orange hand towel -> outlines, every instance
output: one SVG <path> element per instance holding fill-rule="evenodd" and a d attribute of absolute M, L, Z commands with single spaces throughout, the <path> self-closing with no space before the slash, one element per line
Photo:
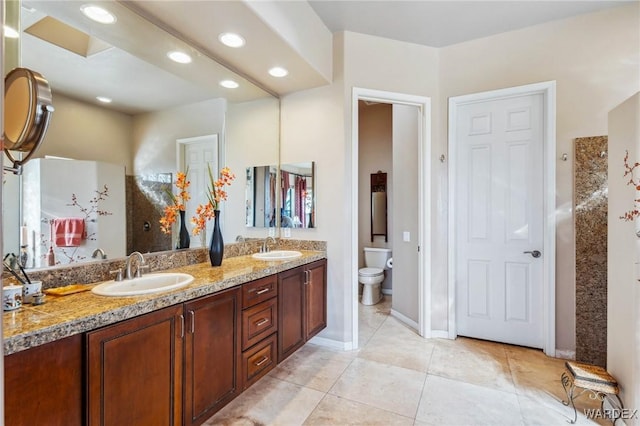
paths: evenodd
<path fill-rule="evenodd" d="M 53 232 L 55 245 L 59 247 L 75 247 L 79 246 L 84 238 L 85 226 L 83 218 L 58 218 L 53 220 Z"/>

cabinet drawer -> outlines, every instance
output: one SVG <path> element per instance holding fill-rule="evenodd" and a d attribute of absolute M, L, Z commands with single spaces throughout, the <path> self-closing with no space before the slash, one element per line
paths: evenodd
<path fill-rule="evenodd" d="M 244 388 L 245 390 L 268 372 L 275 367 L 277 359 L 276 344 L 278 335 L 274 334 L 242 354 L 242 366 L 244 382 Z"/>
<path fill-rule="evenodd" d="M 271 299 L 245 310 L 242 313 L 242 349 L 245 350 L 257 343 L 267 336 L 277 331 L 277 297 Z"/>
<path fill-rule="evenodd" d="M 271 298 L 277 295 L 277 276 L 273 275 L 242 285 L 242 308 L 244 309 L 255 305 Z"/>

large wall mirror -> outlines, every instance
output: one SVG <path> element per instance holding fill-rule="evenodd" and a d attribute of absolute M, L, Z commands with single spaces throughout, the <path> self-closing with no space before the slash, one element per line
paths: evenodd
<path fill-rule="evenodd" d="M 293 163 L 281 164 L 280 171 L 280 227 L 285 228 L 313 228 L 317 226 L 316 221 L 315 184 L 315 162 L 301 162 L 299 163 Z"/>
<path fill-rule="evenodd" d="M 56 253 L 54 265 L 97 260 L 92 254 L 100 247 L 110 259 L 124 256 L 131 251 L 152 252 L 172 249 L 173 236 L 161 233 L 159 222 L 177 171 L 181 170 L 178 140 L 208 138 L 218 141 L 213 153 L 218 167 L 229 166 L 238 178 L 229 191 L 229 198 L 223 205 L 223 230 L 225 241 L 232 242 L 237 234 L 246 234 L 245 205 L 243 178 L 246 169 L 256 164 L 279 164 L 279 99 L 211 58 L 208 54 L 189 45 L 174 31 L 169 32 L 146 11 L 135 10 L 130 2 L 100 2 L 118 17 L 114 25 L 105 25 L 90 21 L 81 12 L 82 3 L 71 1 L 24 1 L 20 10 L 19 66 L 40 72 L 50 82 L 55 110 L 46 138 L 23 176 L 5 175 L 3 195 L 4 254 L 28 251 L 27 267 L 48 267 L 46 254 L 51 246 Z M 58 234 L 52 228 L 54 219 L 72 219 L 85 218 L 82 248 L 54 244 Z M 180 64 L 167 60 L 168 50 L 180 50 L 192 56 L 191 64 Z M 100 235 L 121 231 L 123 237 L 112 245 Z M 223 88 L 218 83 L 224 79 L 237 81 L 238 89 Z M 111 103 L 100 103 L 98 96 L 111 97 Z M 192 238 L 192 248 L 201 244 L 201 238 Z M 117 224 L 102 229 L 108 218 Z M 202 182 L 193 181 L 192 188 L 202 187 Z"/>

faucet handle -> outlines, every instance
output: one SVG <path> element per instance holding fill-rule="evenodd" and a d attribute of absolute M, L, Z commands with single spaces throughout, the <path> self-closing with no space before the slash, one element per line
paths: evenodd
<path fill-rule="evenodd" d="M 123 279 L 122 269 L 119 268 L 119 269 L 111 271 L 108 272 L 111 274 L 115 274 L 114 282 L 115 281 L 122 281 Z"/>
<path fill-rule="evenodd" d="M 150 270 L 150 265 L 146 264 L 141 264 L 140 266 L 139 264 L 137 271 L 136 269 L 135 277 L 138 278 L 143 276 L 143 271 L 149 272 Z"/>

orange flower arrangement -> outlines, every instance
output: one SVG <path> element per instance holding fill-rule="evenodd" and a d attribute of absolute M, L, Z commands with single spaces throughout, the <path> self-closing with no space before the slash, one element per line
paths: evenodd
<path fill-rule="evenodd" d="M 173 204 L 165 207 L 164 212 L 164 216 L 159 220 L 161 227 L 161 231 L 166 234 L 170 234 L 172 225 L 176 222 L 178 211 L 184 211 L 186 208 L 186 202 L 191 198 L 187 189 L 191 182 L 187 180 L 188 168 L 186 172 L 178 172 L 176 176 L 176 180 L 175 184 L 179 191 L 177 195 L 174 195 L 173 192 L 167 191 L 173 202 Z"/>
<path fill-rule="evenodd" d="M 228 195 L 224 188 L 226 186 L 230 186 L 235 177 L 235 176 L 228 167 L 224 167 L 220 172 L 220 177 L 215 181 L 210 166 L 208 166 L 208 171 L 210 180 L 210 184 L 208 186 L 207 197 L 209 201 L 205 204 L 198 205 L 196 212 L 196 216 L 192 217 L 191 221 L 194 226 L 193 231 L 193 235 L 197 235 L 206 228 L 206 222 L 214 217 L 215 210 L 219 210 L 220 204 L 221 202 L 226 200 Z"/>

